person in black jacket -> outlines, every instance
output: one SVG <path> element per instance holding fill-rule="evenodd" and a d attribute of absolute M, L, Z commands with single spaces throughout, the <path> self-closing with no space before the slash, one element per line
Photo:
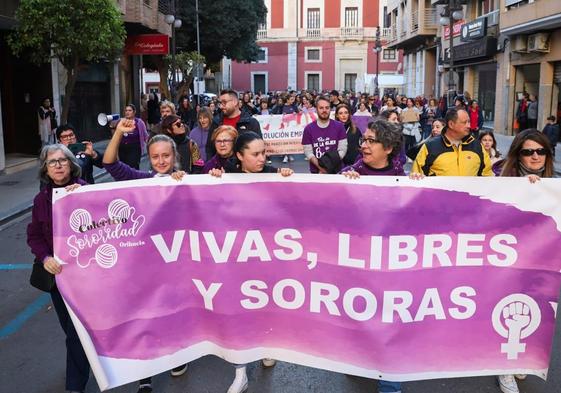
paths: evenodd
<path fill-rule="evenodd" d="M 222 125 L 229 125 L 233 127 L 237 130 L 239 135 L 249 131 L 252 131 L 262 137 L 262 134 L 259 122 L 255 118 L 239 110 L 239 101 L 237 93 L 232 90 L 223 90 L 220 94 L 220 113 L 213 120 L 213 128 L 216 128 Z M 210 153 L 211 158 L 216 152 L 215 148 L 210 138 L 208 138 L 206 149 Z"/>
<path fill-rule="evenodd" d="M 56 136 L 60 143 L 68 147 L 75 156 L 81 169 L 81 178 L 86 182 L 90 184 L 94 184 L 93 169 L 94 165 L 99 168 L 103 168 L 102 159 L 102 154 L 93 149 L 93 144 L 89 141 L 82 141 L 80 146 L 78 142 L 75 130 L 73 126 L 69 124 L 60 125 L 56 130 Z"/>
<path fill-rule="evenodd" d="M 556 116 L 549 116 L 547 119 L 547 123 L 543 130 L 543 132 L 548 138 L 551 144 L 553 157 L 555 157 L 555 148 L 559 140 L 560 134 L 560 129 L 558 124 L 556 124 Z"/>
<path fill-rule="evenodd" d="M 190 139 L 187 133 L 187 127 L 179 116 L 175 115 L 169 115 L 162 120 L 161 127 L 162 133 L 167 135 L 173 139 L 176 144 L 179 155 L 180 168 L 187 173 L 200 173 L 204 164 L 200 156 L 200 152 L 197 144 Z"/>

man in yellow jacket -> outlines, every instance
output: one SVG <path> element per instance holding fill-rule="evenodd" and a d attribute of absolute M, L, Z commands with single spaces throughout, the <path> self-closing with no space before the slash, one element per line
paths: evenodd
<path fill-rule="evenodd" d="M 421 173 L 427 176 L 493 176 L 491 163 L 489 155 L 485 152 L 480 142 L 470 134 L 470 125 L 469 114 L 463 109 L 450 108 L 447 113 L 445 119 L 446 125 L 441 134 L 427 141 L 422 147 L 413 163 L 412 172 Z"/>

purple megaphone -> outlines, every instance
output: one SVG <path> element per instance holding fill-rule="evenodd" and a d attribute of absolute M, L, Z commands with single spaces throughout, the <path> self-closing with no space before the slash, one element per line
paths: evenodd
<path fill-rule="evenodd" d="M 99 113 L 97 119 L 99 125 L 104 126 L 111 122 L 111 121 L 120 119 L 120 114 L 110 114 L 108 115 L 104 113 Z"/>

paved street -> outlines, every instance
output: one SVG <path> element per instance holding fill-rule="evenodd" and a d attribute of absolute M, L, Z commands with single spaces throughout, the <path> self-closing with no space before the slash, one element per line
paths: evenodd
<path fill-rule="evenodd" d="M 0 392 L 13 393 L 52 393 L 64 391 L 64 362 L 65 356 L 63 335 L 48 296 L 31 287 L 28 282 L 32 257 L 26 244 L 25 229 L 30 220 L 28 216 L 23 216 L 20 221 L 4 227 L 0 232 L 0 247 L 2 251 L 0 259 L 0 353 Z M 258 363 L 251 364 L 248 371 L 250 381 L 249 392 L 267 393 L 328 392 L 377 392 L 376 381 L 279 362 L 273 369 L 265 369 Z M 191 363 L 188 374 L 174 379 L 166 373 L 154 378 L 154 393 L 225 392 L 233 378 L 234 368 L 217 357 L 207 356 Z M 430 393 L 472 393 L 499 392 L 493 377 L 481 377 L 411 382 L 404 385 L 403 392 Z M 558 323 L 555 339 L 549 380 L 545 382 L 533 376 L 518 384 L 522 393 L 556 393 L 560 391 L 561 381 L 561 329 Z M 299 172 L 307 172 L 307 163 L 300 155 L 292 165 Z M 136 393 L 137 384 L 130 384 L 111 391 L 122 393 Z M 87 393 L 100 392 L 93 377 L 87 387 Z M 502 139 L 499 148 L 503 151 L 507 151 L 508 139 Z M 279 158 L 275 158 L 274 165 L 280 166 Z"/>

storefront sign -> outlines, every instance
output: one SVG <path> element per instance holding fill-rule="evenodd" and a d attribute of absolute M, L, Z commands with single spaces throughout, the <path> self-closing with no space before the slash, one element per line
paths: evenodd
<path fill-rule="evenodd" d="M 467 60 L 493 56 L 496 52 L 497 44 L 497 39 L 494 37 L 489 37 L 487 36 L 481 39 L 453 47 L 454 62 L 459 62 Z M 448 63 L 450 62 L 450 52 L 448 48 L 443 49 L 443 62 Z"/>
<path fill-rule="evenodd" d="M 470 41 L 476 39 L 481 38 L 485 36 L 487 31 L 487 18 L 483 17 L 484 18 L 479 18 L 473 21 L 464 24 L 461 29 L 461 41 Z"/>
<path fill-rule="evenodd" d="M 461 32 L 462 25 L 466 22 L 462 19 L 454 23 L 453 28 L 453 37 L 457 37 L 460 36 Z M 450 30 L 449 26 L 443 26 L 444 36 L 445 39 L 449 39 L 450 35 Z"/>
<path fill-rule="evenodd" d="M 164 55 L 169 54 L 169 37 L 164 34 L 147 34 L 145 35 L 128 36 L 125 45 L 125 53 L 129 55 Z"/>

